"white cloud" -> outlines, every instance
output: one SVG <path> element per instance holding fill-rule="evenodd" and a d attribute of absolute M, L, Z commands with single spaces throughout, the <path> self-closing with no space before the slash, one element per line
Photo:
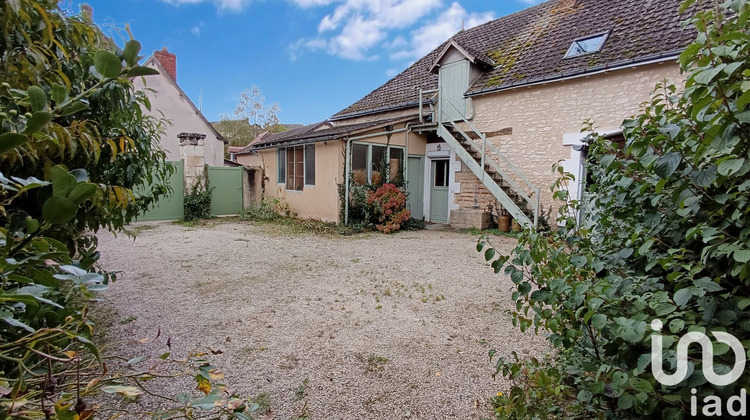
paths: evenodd
<path fill-rule="evenodd" d="M 327 45 L 325 49 L 327 53 L 348 59 L 357 60 L 370 60 L 378 58 L 370 50 L 386 41 L 391 32 L 404 29 L 409 27 L 442 5 L 441 0 L 339 0 L 340 4 L 336 6 L 332 12 L 324 16 L 318 25 L 319 39 L 325 39 Z M 335 0 L 289 0 L 302 7 L 331 3 Z M 310 40 L 302 39 L 289 48 L 297 51 L 308 44 Z M 315 43 L 312 49 L 319 49 L 319 43 Z"/>
<path fill-rule="evenodd" d="M 205 27 L 205 24 L 202 20 L 201 22 L 195 25 L 190 28 L 190 31 L 194 36 L 199 37 L 200 37 L 202 28 Z"/>
<path fill-rule="evenodd" d="M 319 6 L 324 6 L 332 3 L 338 0 L 288 0 L 292 3 L 298 6 L 303 8 L 307 8 Z"/>
<path fill-rule="evenodd" d="M 216 4 L 219 10 L 240 11 L 244 9 L 244 8 L 254 0 L 161 0 L 167 3 L 180 5 L 181 4 L 196 4 L 206 2 L 210 2 Z"/>
<path fill-rule="evenodd" d="M 395 76 L 400 73 L 401 69 L 399 68 L 388 68 L 385 73 L 387 77 L 391 78 Z"/>
<path fill-rule="evenodd" d="M 449 8 L 444 11 L 434 20 L 411 32 L 412 37 L 409 48 L 404 48 L 390 55 L 391 60 L 412 60 L 420 58 L 427 54 L 443 42 L 450 38 L 462 28 L 468 29 L 491 20 L 495 17 L 492 12 L 479 13 L 468 13 L 458 2 L 454 2 Z"/>

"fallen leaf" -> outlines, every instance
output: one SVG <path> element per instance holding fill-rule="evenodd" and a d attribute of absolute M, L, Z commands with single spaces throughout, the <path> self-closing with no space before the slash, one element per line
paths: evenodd
<path fill-rule="evenodd" d="M 197 385 L 196 389 L 197 389 L 205 394 L 209 394 L 211 390 L 211 385 L 210 381 L 201 375 L 197 375 L 196 378 Z"/>
<path fill-rule="evenodd" d="M 103 388 L 102 387 L 102 391 L 109 394 L 118 394 L 127 397 L 135 397 L 144 394 L 140 389 L 130 386 L 108 386 Z"/>

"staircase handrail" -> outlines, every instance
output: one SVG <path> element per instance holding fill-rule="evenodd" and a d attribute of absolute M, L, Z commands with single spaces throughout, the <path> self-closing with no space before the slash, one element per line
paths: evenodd
<path fill-rule="evenodd" d="M 490 142 L 488 142 L 484 133 L 477 129 L 475 125 L 466 119 L 460 111 L 455 107 L 451 101 L 445 100 L 440 102 L 449 105 L 456 114 L 460 116 L 460 121 L 464 122 L 471 130 L 483 140 L 481 149 L 475 143 L 454 121 L 450 121 L 451 125 L 466 139 L 471 146 L 482 154 L 482 168 L 484 171 L 485 162 L 488 160 L 494 169 L 500 174 L 504 181 L 508 182 L 515 192 L 519 194 L 534 210 L 534 225 L 537 226 L 540 208 L 540 188 L 531 183 L 516 166 L 511 163 L 503 153 Z M 498 156 L 510 169 L 515 174 L 532 190 L 535 200 L 533 201 L 515 181 L 510 177 L 491 159 L 486 159 L 486 152 L 488 145 L 490 150 Z M 440 113 L 439 123 L 442 123 L 444 113 L 443 109 L 439 109 Z"/>

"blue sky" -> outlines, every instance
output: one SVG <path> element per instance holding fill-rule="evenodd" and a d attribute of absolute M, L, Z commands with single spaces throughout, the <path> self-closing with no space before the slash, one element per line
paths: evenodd
<path fill-rule="evenodd" d="M 177 76 L 179 85 L 197 105 L 201 97 L 203 112 L 210 121 L 218 120 L 222 114 L 231 115 L 243 90 L 257 85 L 263 93 L 267 104 L 277 102 L 281 110 L 279 117 L 282 122 L 306 124 L 324 120 L 359 99 L 397 74 L 459 30 L 463 21 L 466 28 L 518 11 L 539 1 L 531 0 L 261 0 L 86 0 L 94 8 L 94 22 L 123 41 L 116 29 L 129 24 L 134 35 L 143 45 L 143 54 L 148 55 L 164 46 L 177 55 Z M 78 11 L 81 0 L 63 0 L 62 7 Z"/>

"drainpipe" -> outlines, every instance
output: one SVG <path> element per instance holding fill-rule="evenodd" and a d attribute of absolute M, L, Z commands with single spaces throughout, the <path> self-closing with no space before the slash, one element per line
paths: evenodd
<path fill-rule="evenodd" d="M 349 198 L 349 187 L 351 167 L 351 145 L 353 141 L 382 136 L 384 135 L 396 133 L 406 132 L 411 130 L 410 123 L 407 123 L 406 127 L 402 129 L 387 131 L 371 134 L 352 137 L 348 138 L 346 142 L 345 171 L 345 217 L 344 224 L 348 226 Z M 408 149 L 404 152 L 408 157 Z"/>

